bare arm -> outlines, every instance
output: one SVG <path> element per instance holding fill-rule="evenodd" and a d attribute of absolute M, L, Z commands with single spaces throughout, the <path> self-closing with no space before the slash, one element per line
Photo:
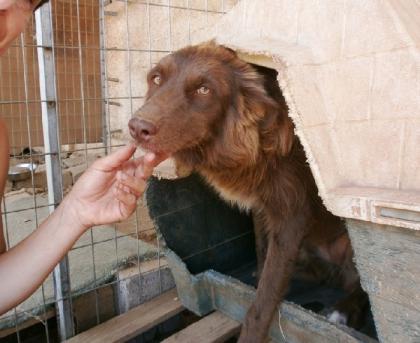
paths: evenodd
<path fill-rule="evenodd" d="M 128 218 L 135 210 L 138 197 L 143 193 L 146 185 L 145 180 L 151 175 L 153 168 L 164 158 L 159 158 L 153 154 L 146 155 L 145 159 L 129 160 L 136 148 L 132 146 L 127 146 L 110 155 L 95 162 L 85 173 L 74 186 L 72 190 L 57 209 L 31 235 L 7 252 L 0 256 L 0 314 L 5 312 L 20 303 L 36 290 L 47 276 L 85 230 L 92 226 L 119 221 Z"/>
<path fill-rule="evenodd" d="M 64 201 L 57 210 L 28 237 L 17 245 L 1 255 L 0 256 L 0 313 L 3 313 L 20 303 L 36 290 L 46 277 L 84 231 L 83 227 L 75 222 L 74 218 L 69 217 L 71 212 L 68 207 L 72 205 Z"/>

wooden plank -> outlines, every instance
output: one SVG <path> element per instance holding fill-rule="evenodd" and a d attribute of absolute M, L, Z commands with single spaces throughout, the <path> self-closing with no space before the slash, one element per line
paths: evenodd
<path fill-rule="evenodd" d="M 207 316 L 173 335 L 162 342 L 163 343 L 198 343 L 196 342 L 205 343 L 221 343 L 234 336 L 240 332 L 240 323 L 228 317 L 220 312 L 214 312 Z"/>
<path fill-rule="evenodd" d="M 72 343 L 101 343 L 105 342 L 109 343 L 124 342 L 141 334 L 177 314 L 181 312 L 184 308 L 179 300 L 175 289 L 164 293 L 158 297 L 108 321 L 107 321 L 68 340 L 65 342 Z"/>

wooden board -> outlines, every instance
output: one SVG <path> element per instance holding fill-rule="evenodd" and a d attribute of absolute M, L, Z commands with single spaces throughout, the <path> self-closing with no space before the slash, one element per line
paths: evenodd
<path fill-rule="evenodd" d="M 109 343 L 124 342 L 143 333 L 173 316 L 181 312 L 185 308 L 181 305 L 175 289 L 162 294 L 158 297 L 131 310 L 80 334 L 66 341 L 69 343 L 101 343 L 105 342 Z"/>
<path fill-rule="evenodd" d="M 214 312 L 207 316 L 175 334 L 162 342 L 163 343 L 198 343 L 196 342 L 205 343 L 221 343 L 234 336 L 240 332 L 240 323 L 228 317 L 220 312 Z"/>

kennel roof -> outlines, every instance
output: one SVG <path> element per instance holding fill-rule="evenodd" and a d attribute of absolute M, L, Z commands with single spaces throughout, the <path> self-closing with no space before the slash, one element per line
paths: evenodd
<path fill-rule="evenodd" d="M 249 0 L 240 2 L 214 27 L 213 36 L 217 42 L 235 50 L 247 61 L 276 69 L 279 73 L 278 80 L 289 107 L 289 113 L 295 123 L 297 133 L 303 144 L 322 197 L 328 209 L 337 215 L 420 230 L 420 50 L 420 28 L 417 21 L 420 16 L 420 4 L 413 1 L 400 2 L 392 0 L 352 1 L 273 1 Z"/>

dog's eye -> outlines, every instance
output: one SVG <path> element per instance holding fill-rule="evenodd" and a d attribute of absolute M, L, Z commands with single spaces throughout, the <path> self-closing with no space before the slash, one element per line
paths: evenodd
<path fill-rule="evenodd" d="M 206 86 L 201 86 L 201 87 L 197 89 L 197 93 L 202 95 L 206 95 L 210 92 L 209 88 L 205 87 Z"/>
<path fill-rule="evenodd" d="M 159 85 L 161 84 L 161 77 L 158 75 L 157 75 L 153 77 L 152 80 L 154 84 Z"/>

